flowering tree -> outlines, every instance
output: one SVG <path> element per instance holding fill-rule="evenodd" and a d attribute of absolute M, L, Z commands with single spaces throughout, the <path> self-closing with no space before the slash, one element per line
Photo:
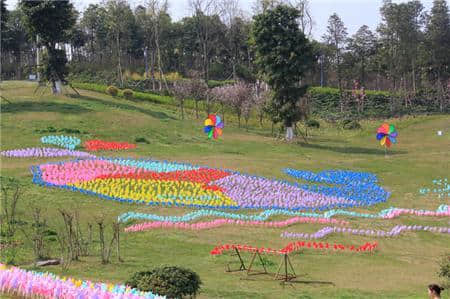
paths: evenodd
<path fill-rule="evenodd" d="M 222 114 L 224 114 L 224 106 L 229 105 L 233 109 L 236 114 L 238 118 L 238 125 L 240 128 L 241 122 L 241 118 L 243 115 L 247 122 L 250 115 L 250 112 L 253 106 L 252 89 L 251 85 L 247 84 L 243 82 L 238 82 L 232 85 L 228 85 L 214 88 L 211 92 L 213 98 L 221 104 L 222 108 Z"/>
<path fill-rule="evenodd" d="M 180 81 L 176 82 L 173 87 L 172 90 L 174 96 L 177 100 L 179 102 L 181 113 L 182 120 L 184 120 L 184 103 L 185 99 L 190 97 L 191 93 L 191 85 L 188 81 L 184 81 L 180 80 Z"/>
<path fill-rule="evenodd" d="M 208 87 L 204 80 L 199 79 L 196 79 L 189 81 L 190 87 L 190 98 L 192 98 L 195 102 L 196 118 L 198 119 L 199 118 L 198 111 L 198 102 L 205 99 L 208 95 Z"/>
<path fill-rule="evenodd" d="M 272 95 L 272 93 L 270 89 L 264 84 L 260 82 L 258 82 L 254 85 L 253 92 L 253 98 L 254 106 L 256 107 L 258 115 L 260 126 L 262 127 L 263 118 L 265 113 L 267 113 L 266 109 L 271 99 Z"/>
<path fill-rule="evenodd" d="M 213 88 L 210 92 L 211 100 L 219 103 L 221 107 L 221 112 L 223 121 L 225 121 L 225 106 L 227 103 L 227 99 L 226 86 L 221 86 Z"/>
<path fill-rule="evenodd" d="M 207 96 L 208 92 L 208 88 L 206 84 L 203 80 L 196 79 L 190 80 L 180 81 L 175 84 L 172 89 L 173 94 L 179 103 L 182 116 L 182 119 L 184 119 L 184 104 L 185 100 L 189 98 L 194 100 L 195 102 L 196 118 L 198 119 L 199 115 L 198 114 L 198 102 L 202 100 Z"/>

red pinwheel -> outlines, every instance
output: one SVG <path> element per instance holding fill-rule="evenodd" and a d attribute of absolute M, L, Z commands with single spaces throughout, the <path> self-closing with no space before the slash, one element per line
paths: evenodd
<path fill-rule="evenodd" d="M 384 123 L 377 129 L 377 133 L 376 138 L 380 141 L 380 145 L 388 148 L 390 147 L 392 143 L 397 143 L 396 138 L 398 134 L 393 124 L 390 125 L 386 123 Z"/>

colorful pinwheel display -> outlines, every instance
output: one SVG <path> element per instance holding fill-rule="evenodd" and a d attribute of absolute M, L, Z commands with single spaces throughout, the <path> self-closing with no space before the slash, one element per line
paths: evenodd
<path fill-rule="evenodd" d="M 300 241 L 287 244 L 284 248 L 280 249 L 275 249 L 264 247 L 258 247 L 249 245 L 233 244 L 228 244 L 216 246 L 213 250 L 209 251 L 211 255 L 220 255 L 227 251 L 233 251 L 236 249 L 241 251 L 254 252 L 279 255 L 289 254 L 296 251 L 304 249 L 321 250 L 347 251 L 358 252 L 370 252 L 375 251 L 378 246 L 376 242 L 372 243 L 368 242 L 362 245 L 357 247 L 352 245 L 334 244 L 318 242 L 311 242 Z"/>
<path fill-rule="evenodd" d="M 136 145 L 125 142 L 111 142 L 100 140 L 89 140 L 84 142 L 84 146 L 87 150 L 91 151 L 108 150 L 117 150 L 132 149 L 136 148 Z"/>
<path fill-rule="evenodd" d="M 215 114 L 210 114 L 206 120 L 204 122 L 204 131 L 208 136 L 208 138 L 212 138 L 216 139 L 220 136 L 222 135 L 222 131 L 224 127 L 224 124 L 220 116 Z"/>
<path fill-rule="evenodd" d="M 267 222 L 259 221 L 247 221 L 227 219 L 218 219 L 207 222 L 200 222 L 192 224 L 188 224 L 184 222 L 164 222 L 158 221 L 136 224 L 125 228 L 125 232 L 135 232 L 163 228 L 170 228 L 190 230 L 201 230 L 215 228 L 227 225 L 232 225 L 256 227 L 279 228 L 289 226 L 298 223 L 317 223 L 321 224 L 332 223 L 343 225 L 349 224 L 347 221 L 325 218 L 303 217 L 295 217 L 282 221 Z"/>
<path fill-rule="evenodd" d="M 56 145 L 72 150 L 82 142 L 79 138 L 73 136 L 69 136 L 59 135 L 57 136 L 51 135 L 49 136 L 45 136 L 41 137 L 41 142 L 45 144 L 51 144 Z"/>
<path fill-rule="evenodd" d="M 116 298 L 131 299 L 162 299 L 166 297 L 156 295 L 149 292 L 143 292 L 124 285 L 115 285 L 103 283 L 96 283 L 89 281 L 83 281 L 70 278 L 62 278 L 50 273 L 46 273 L 30 271 L 26 271 L 15 267 L 8 268 L 4 265 L 0 263 L 0 293 L 10 294 L 21 297 L 30 298 L 39 298 L 54 299 L 58 298 L 65 299 L 91 298 L 106 299 Z"/>
<path fill-rule="evenodd" d="M 336 184 L 343 184 L 339 187 L 327 187 L 319 188 L 315 185 L 309 187 L 289 182 L 244 174 L 227 170 L 193 166 L 187 164 L 152 160 L 142 160 L 115 158 L 96 158 L 56 163 L 49 163 L 32 167 L 33 182 L 37 184 L 68 189 L 98 196 L 105 199 L 154 205 L 179 206 L 185 206 L 201 208 L 229 208 L 233 209 L 248 208 L 322 211 L 333 208 L 342 208 L 372 205 L 376 203 L 385 201 L 390 194 L 376 184 L 376 177 L 372 175 L 370 181 L 359 179 L 351 172 L 342 172 L 336 171 L 337 177 L 329 178 L 330 182 L 334 180 Z M 345 177 L 350 176 L 352 180 Z"/>
<path fill-rule="evenodd" d="M 204 217 L 218 217 L 239 220 L 264 221 L 273 216 L 283 215 L 284 216 L 314 217 L 321 218 L 330 218 L 339 215 L 364 218 L 371 218 L 392 219 L 404 214 L 408 215 L 423 216 L 446 217 L 450 217 L 450 206 L 446 205 L 440 205 L 436 211 L 427 210 L 405 209 L 392 207 L 388 209 L 385 209 L 375 214 L 361 213 L 343 210 L 334 210 L 327 211 L 321 214 L 320 213 L 298 212 L 286 210 L 278 210 L 274 209 L 266 210 L 256 215 L 252 215 L 232 213 L 213 210 L 200 210 L 188 213 L 181 216 L 164 216 L 160 215 L 131 212 L 124 213 L 118 217 L 118 222 L 126 222 L 132 220 L 148 220 L 166 222 L 189 222 Z"/>
<path fill-rule="evenodd" d="M 388 231 L 381 230 L 363 229 L 357 229 L 337 227 L 325 227 L 314 233 L 299 233 L 283 232 L 280 237 L 287 238 L 310 239 L 316 239 L 323 238 L 328 235 L 335 233 L 345 233 L 350 234 L 377 237 L 392 237 L 400 235 L 402 232 L 411 231 L 426 231 L 446 234 L 450 234 L 450 227 L 439 227 L 416 225 L 397 225 Z"/>
<path fill-rule="evenodd" d="M 376 138 L 380 141 L 380 145 L 388 148 L 390 147 L 392 143 L 396 143 L 397 141 L 396 139 L 398 135 L 394 125 L 390 124 L 384 123 L 377 129 L 377 133 Z"/>
<path fill-rule="evenodd" d="M 437 195 L 439 199 L 444 198 L 450 197 L 450 185 L 448 182 L 448 178 L 439 178 L 437 179 L 433 179 L 432 182 L 434 186 L 435 187 L 429 188 L 420 188 L 419 190 L 420 194 L 424 195 L 429 193 Z"/>
<path fill-rule="evenodd" d="M 66 157 L 91 158 L 96 156 L 86 152 L 54 148 L 26 148 L 24 149 L 19 149 L 4 151 L 0 152 L 0 155 L 8 157 L 15 157 L 19 158 L 32 157 Z"/>

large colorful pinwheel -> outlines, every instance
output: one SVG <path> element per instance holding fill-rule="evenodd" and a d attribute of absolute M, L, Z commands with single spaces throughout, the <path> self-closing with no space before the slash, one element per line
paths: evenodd
<path fill-rule="evenodd" d="M 224 124 L 222 121 L 220 116 L 214 114 L 210 114 L 206 120 L 204 122 L 204 131 L 208 136 L 208 138 L 212 138 L 216 139 L 220 136 L 222 135 L 222 129 L 224 128 Z"/>
<path fill-rule="evenodd" d="M 393 124 L 390 125 L 386 123 L 384 123 L 377 129 L 377 133 L 376 138 L 380 141 L 380 145 L 388 148 L 390 147 L 392 143 L 397 143 L 396 138 L 398 134 Z"/>

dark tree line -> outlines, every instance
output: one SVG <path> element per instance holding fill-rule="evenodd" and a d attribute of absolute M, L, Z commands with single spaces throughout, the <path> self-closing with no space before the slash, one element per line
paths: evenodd
<path fill-rule="evenodd" d="M 168 0 L 150 0 L 144 5 L 139 5 L 133 10 L 127 0 L 110 0 L 100 4 L 91 4 L 83 12 L 71 11 L 76 23 L 64 32 L 56 48 L 65 50 L 72 72 L 76 73 L 85 72 L 110 74 L 112 80 L 122 86 L 124 79 L 136 72 L 140 77 L 148 78 L 150 89 L 157 90 L 165 89 L 166 79 L 176 72 L 184 77 L 211 80 L 241 79 L 247 81 L 256 81 L 255 53 L 250 44 L 250 35 L 253 22 L 240 8 L 238 0 L 189 0 L 191 15 L 175 22 L 168 13 Z M 299 12 L 298 19 L 299 27 L 312 42 L 316 54 L 313 68 L 305 78 L 307 84 L 351 89 L 356 79 L 367 89 L 402 91 L 406 94 L 427 88 L 436 90 L 446 88 L 450 75 L 450 20 L 448 6 L 446 0 L 434 0 L 431 11 L 425 11 L 420 1 L 414 0 L 398 4 L 388 0 L 384 0 L 380 10 L 382 21 L 374 32 L 364 25 L 350 37 L 345 25 L 336 13 L 330 16 L 326 33 L 317 41 L 312 40 L 310 33 L 313 22 L 308 7 L 308 0 L 287 1 L 261 0 L 256 2 L 254 13 L 256 14 L 275 7 L 282 2 L 296 7 Z M 33 6 L 25 0 L 15 9 L 5 6 L 2 0 L 2 77 L 6 79 L 23 79 L 30 73 L 35 73 L 37 39 L 33 32 L 25 30 L 27 26 L 26 10 Z M 55 47 L 47 41 L 47 49 Z"/>

